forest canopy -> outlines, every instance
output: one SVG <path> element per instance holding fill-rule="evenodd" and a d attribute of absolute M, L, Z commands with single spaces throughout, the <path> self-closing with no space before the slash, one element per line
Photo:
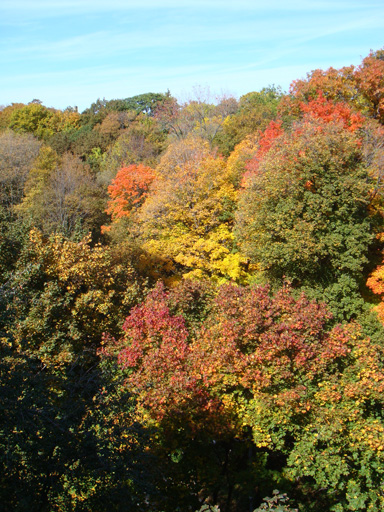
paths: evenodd
<path fill-rule="evenodd" d="M 140 512 L 258 512 L 264 510 L 312 512 L 383 511 L 384 500 L 384 49 L 368 54 L 358 66 L 314 70 L 292 83 L 288 93 L 273 85 L 238 97 L 216 96 L 201 88 L 197 96 L 182 103 L 170 93 L 146 93 L 127 98 L 96 101 L 82 113 L 70 106 L 63 111 L 43 105 L 39 100 L 3 106 L 0 111 L 0 452 L 1 459 L 0 500 L 6 512 L 94 512 L 130 510 Z"/>

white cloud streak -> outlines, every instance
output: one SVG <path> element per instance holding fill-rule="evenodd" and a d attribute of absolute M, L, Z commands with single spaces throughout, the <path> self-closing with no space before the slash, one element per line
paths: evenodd
<path fill-rule="evenodd" d="M 263 59 L 269 60 L 268 54 L 276 48 L 285 53 L 299 46 L 314 40 L 349 31 L 356 31 L 363 27 L 374 28 L 378 22 L 377 17 L 365 16 L 349 19 L 347 15 L 342 23 L 339 19 L 331 19 L 328 15 L 316 17 L 316 28 L 310 22 L 293 25 L 283 18 L 277 18 L 272 22 L 265 22 L 263 18 L 240 22 L 232 21 L 213 26 L 199 22 L 182 23 L 179 19 L 172 24 L 171 20 L 161 25 L 148 28 L 141 26 L 121 31 L 104 30 L 61 39 L 54 41 L 42 35 L 40 41 L 32 42 L 27 38 L 12 36 L 3 46 L 0 55 L 3 62 L 28 58 L 37 59 L 70 60 L 82 60 L 96 55 L 100 58 L 127 54 L 148 49 L 158 49 L 180 48 L 221 43 L 253 46 L 256 55 L 258 47 L 264 48 L 268 45 L 269 50 Z"/>
<path fill-rule="evenodd" d="M 293 79 L 303 77 L 309 71 L 316 68 L 351 64 L 350 54 L 355 60 L 372 49 L 374 36 L 381 39 L 384 5 L 382 0 L 369 0 L 364 4 L 359 0 L 292 1 L 278 0 L 114 0 L 0 0 L 0 64 L 3 74 L 0 86 L 0 104 L 15 101 L 29 101 L 34 97 L 60 108 L 76 103 L 83 109 L 99 96 L 110 98 L 125 97 L 147 91 L 165 91 L 168 87 L 174 93 L 190 89 L 195 83 L 208 83 L 215 89 L 228 88 L 240 95 L 273 83 L 282 85 L 285 90 Z M 346 54 L 349 60 L 343 61 L 337 56 Z M 363 33 L 364 43 L 358 39 Z"/>

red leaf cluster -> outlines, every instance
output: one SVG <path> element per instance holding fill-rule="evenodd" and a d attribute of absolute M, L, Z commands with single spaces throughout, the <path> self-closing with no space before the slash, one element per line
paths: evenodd
<path fill-rule="evenodd" d="M 338 122 L 342 123 L 345 129 L 351 132 L 354 132 L 363 126 L 365 119 L 359 112 L 353 112 L 349 106 L 345 103 L 341 102 L 336 103 L 325 98 L 322 92 L 320 91 L 315 99 L 312 100 L 307 103 L 301 102 L 300 104 L 300 108 L 303 113 L 308 116 L 316 119 L 320 119 L 327 123 Z"/>
<path fill-rule="evenodd" d="M 259 147 L 256 153 L 253 157 L 245 166 L 248 172 L 245 172 L 243 176 L 243 186 L 249 176 L 257 172 L 260 162 L 265 155 L 271 148 L 275 140 L 284 133 L 281 121 L 271 121 L 265 131 L 261 133 L 258 142 Z"/>
<path fill-rule="evenodd" d="M 203 417 L 214 423 L 217 429 L 219 423 L 230 422 L 231 413 L 226 408 L 225 396 L 229 396 L 236 388 L 240 393 L 265 394 L 275 393 L 282 401 L 285 395 L 300 395 L 304 383 L 322 376 L 328 364 L 335 364 L 349 353 L 349 335 L 346 329 L 339 327 L 329 330 L 326 325 L 332 317 L 325 305 L 310 301 L 303 294 L 295 300 L 288 286 L 272 297 L 268 287 L 239 287 L 231 285 L 222 286 L 213 302 L 210 312 L 193 333 L 188 331 L 184 316 L 172 314 L 169 307 L 169 293 L 159 284 L 142 305 L 134 308 L 124 324 L 125 337 L 117 343 L 121 348 L 118 357 L 119 364 L 131 370 L 127 382 L 137 393 L 142 404 L 152 417 L 159 421 L 182 416 L 192 422 Z M 107 345 L 116 342 L 106 339 Z"/>

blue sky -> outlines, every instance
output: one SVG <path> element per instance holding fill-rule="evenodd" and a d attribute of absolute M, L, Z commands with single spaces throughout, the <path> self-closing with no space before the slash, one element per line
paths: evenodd
<path fill-rule="evenodd" d="M 147 92 L 169 92 L 184 100 L 196 86 L 209 87 L 213 93 L 238 96 L 274 84 L 287 90 L 292 80 L 305 77 L 308 72 L 317 68 L 340 67 L 351 64 L 358 65 L 369 52 L 384 47 L 384 0 L 318 0 L 19 0 L 0 0 L 0 105 L 39 99 L 47 106 L 61 109 L 76 105 L 82 111 L 98 98 L 124 98 Z"/>

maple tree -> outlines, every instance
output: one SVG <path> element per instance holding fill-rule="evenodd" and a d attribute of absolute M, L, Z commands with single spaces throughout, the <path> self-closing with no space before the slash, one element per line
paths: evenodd
<path fill-rule="evenodd" d="M 314 482 L 320 507 L 338 510 L 338 504 L 358 510 L 381 510 L 383 496 L 373 490 L 381 487 L 381 469 L 383 453 L 382 434 L 384 425 L 381 411 L 384 361 L 382 339 L 375 343 L 364 336 L 358 325 L 352 324 L 330 328 L 331 315 L 325 306 L 309 300 L 303 295 L 295 299 L 288 287 L 271 297 L 267 288 L 237 288 L 226 286 L 221 289 L 215 301 L 216 305 L 208 322 L 208 328 L 197 340 L 197 347 L 201 347 L 200 359 L 203 369 L 198 369 L 206 378 L 206 386 L 229 407 L 237 411 L 245 426 L 250 425 L 256 446 L 275 452 L 280 451 L 288 456 L 285 474 L 296 480 L 305 492 L 306 482 Z M 371 460 L 368 470 L 366 460 Z"/>
<path fill-rule="evenodd" d="M 296 117 L 303 121 L 319 120 L 325 123 L 332 123 L 341 124 L 344 128 L 352 133 L 361 129 L 367 120 L 358 112 L 354 112 L 347 103 L 333 101 L 325 97 L 322 91 L 319 91 L 314 99 L 310 99 L 306 102 L 298 102 L 296 106 Z M 246 171 L 243 172 L 242 181 L 244 187 L 247 180 L 253 173 L 257 173 L 260 163 L 264 157 L 269 151 L 273 145 L 275 140 L 284 133 L 283 122 L 281 118 L 270 122 L 263 131 L 258 131 L 257 142 L 258 147 L 245 164 Z M 294 125 L 291 130 L 295 131 Z"/>
<path fill-rule="evenodd" d="M 319 91 L 316 98 L 312 99 L 309 101 L 300 103 L 300 110 L 303 112 L 304 118 L 309 117 L 316 119 L 320 119 L 328 123 L 341 123 L 345 129 L 353 133 L 361 128 L 364 124 L 366 120 L 360 112 L 354 112 L 348 104 L 348 103 L 337 101 L 339 102 L 332 101 L 324 96 L 323 92 Z"/>
<path fill-rule="evenodd" d="M 308 73 L 306 79 L 294 80 L 290 87 L 290 93 L 301 101 L 309 101 L 317 96 L 320 90 L 326 98 L 332 100 L 343 101 L 351 104 L 358 96 L 358 92 L 354 78 L 355 66 L 346 66 L 340 69 L 330 68 L 326 70 L 317 69 Z"/>
<path fill-rule="evenodd" d="M 213 397 L 202 385 L 204 375 L 199 375 L 199 368 L 194 366 L 191 348 L 202 324 L 209 314 L 214 289 L 208 283 L 185 280 L 177 287 L 167 291 L 160 282 L 147 297 L 144 303 L 133 309 L 123 325 L 125 335 L 118 340 L 106 335 L 100 354 L 107 358 L 117 354 L 119 364 L 127 371 L 125 385 L 137 394 L 140 417 L 145 424 L 156 426 L 157 438 L 155 452 L 170 460 L 167 467 L 169 479 L 164 475 L 164 491 L 172 490 L 184 506 L 197 508 L 201 497 L 211 497 L 215 502 L 220 494 L 233 498 L 245 484 L 236 483 L 236 474 L 244 464 L 244 457 L 247 453 L 248 444 L 234 439 L 234 419 L 231 413 L 226 413 L 219 400 Z M 179 494 L 186 484 L 190 488 L 188 495 Z M 167 506 L 172 510 L 173 499 L 167 499 Z"/>
<path fill-rule="evenodd" d="M 290 87 L 290 95 L 283 98 L 278 107 L 278 114 L 287 122 L 291 122 L 301 117 L 301 105 L 313 101 L 320 94 L 329 101 L 333 103 L 343 103 L 347 105 L 355 112 L 359 112 L 365 116 L 369 114 L 369 104 L 363 94 L 360 90 L 356 78 L 356 68 L 353 66 L 348 66 L 340 69 L 330 68 L 326 70 L 317 69 L 307 74 L 307 78 L 293 81 Z"/>
<path fill-rule="evenodd" d="M 338 69 L 330 68 L 326 70 L 317 69 L 308 74 L 305 80 L 295 80 L 291 85 L 290 89 L 291 97 L 284 98 L 279 106 L 280 115 L 288 117 L 297 117 L 299 101 L 310 102 L 321 92 L 328 100 L 347 103 L 355 112 L 361 112 L 364 116 L 373 118 L 383 122 L 383 71 L 384 67 L 382 55 L 384 50 L 379 50 L 375 52 L 371 51 L 369 55 L 365 57 L 359 66 L 349 66 Z"/>
<path fill-rule="evenodd" d="M 108 188 L 110 198 L 106 211 L 112 217 L 112 221 L 116 221 L 124 217 L 128 217 L 133 209 L 138 208 L 144 201 L 148 194 L 149 188 L 155 177 L 155 173 L 152 169 L 141 164 L 137 165 L 132 165 L 126 167 L 122 167 L 118 172 L 116 176 L 112 181 Z"/>
<path fill-rule="evenodd" d="M 332 316 L 326 306 L 310 300 L 303 294 L 296 298 L 288 285 L 273 295 L 268 287 L 223 285 L 214 296 L 199 292 L 197 287 L 185 281 L 179 288 L 168 291 L 160 284 L 147 296 L 146 301 L 131 312 L 124 324 L 125 335 L 118 340 L 109 337 L 105 338 L 102 354 L 118 354 L 118 363 L 128 371 L 126 384 L 137 393 L 142 418 L 147 422 L 158 425 L 164 443 L 171 447 L 176 438 L 181 454 L 186 455 L 185 446 L 200 438 L 202 432 L 214 436 L 217 443 L 228 442 L 233 435 L 247 445 L 249 428 L 256 448 L 254 463 L 263 469 L 264 478 L 272 478 L 263 452 L 280 457 L 279 470 L 292 477 L 291 490 L 307 506 L 312 492 L 305 486 L 311 482 L 322 507 L 335 507 L 337 503 L 363 511 L 369 505 L 374 511 L 382 508 L 382 496 L 374 491 L 380 485 L 383 450 L 382 437 L 384 422 L 381 414 L 384 373 L 384 354 L 382 341 L 374 342 L 368 339 L 357 324 L 331 325 Z M 190 316 L 191 303 L 203 305 L 197 316 Z M 201 473 L 198 483 L 203 486 L 207 474 Z M 367 471 L 367 460 L 375 461 Z"/>

